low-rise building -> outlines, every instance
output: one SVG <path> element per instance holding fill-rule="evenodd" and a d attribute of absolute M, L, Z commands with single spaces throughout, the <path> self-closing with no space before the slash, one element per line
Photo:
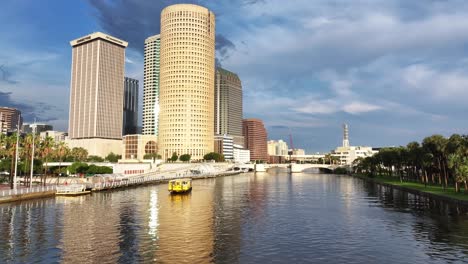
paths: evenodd
<path fill-rule="evenodd" d="M 122 160 L 145 160 L 145 155 L 150 154 L 157 154 L 158 152 L 157 136 L 153 135 L 146 135 L 137 134 L 133 135 L 127 135 L 123 137 Z"/>
<path fill-rule="evenodd" d="M 107 156 L 111 152 L 118 155 L 122 155 L 122 140 L 112 139 L 93 138 L 85 139 L 70 139 L 68 137 L 65 141 L 70 149 L 77 147 L 83 148 L 87 150 L 89 155 L 93 155 L 98 156 L 103 158 Z"/>
<path fill-rule="evenodd" d="M 215 142 L 214 144 L 215 148 L 215 152 L 223 155 L 225 160 L 233 160 L 234 158 L 233 149 L 233 145 L 234 137 L 229 135 L 216 135 L 215 138 Z"/>
<path fill-rule="evenodd" d="M 350 165 L 358 158 L 364 158 L 369 157 L 374 155 L 379 152 L 375 150 L 371 147 L 363 146 L 340 146 L 342 147 L 338 147 L 332 152 L 332 156 L 339 158 L 339 163 L 342 165 Z"/>
<path fill-rule="evenodd" d="M 52 138 L 55 142 L 60 142 L 65 141 L 69 133 L 58 131 L 49 130 L 47 131 L 40 132 L 40 138 L 43 139 L 47 138 L 48 137 Z"/>
<path fill-rule="evenodd" d="M 246 163 L 250 162 L 250 150 L 244 149 L 242 145 L 233 144 L 233 161 L 237 163 Z"/>

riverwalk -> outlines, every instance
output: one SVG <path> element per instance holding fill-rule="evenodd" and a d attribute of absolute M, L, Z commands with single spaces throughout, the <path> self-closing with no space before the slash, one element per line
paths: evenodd
<path fill-rule="evenodd" d="M 182 178 L 192 178 L 193 180 L 211 178 L 239 174 L 239 171 L 222 171 L 203 173 L 198 173 L 176 172 L 172 171 L 172 173 L 159 173 L 154 172 L 123 178 L 125 179 L 108 180 L 100 182 L 86 182 L 81 184 L 86 186 L 85 188 L 94 192 L 106 191 L 131 187 L 136 187 L 141 185 L 145 185 L 165 183 L 170 180 Z M 6 203 L 32 199 L 42 198 L 54 196 L 59 188 L 67 185 L 56 185 L 38 186 L 31 188 L 20 188 L 16 190 L 4 190 L 0 191 L 0 203 Z"/>

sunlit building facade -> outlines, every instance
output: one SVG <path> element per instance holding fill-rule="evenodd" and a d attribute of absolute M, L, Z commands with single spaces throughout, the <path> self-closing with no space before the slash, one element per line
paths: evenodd
<path fill-rule="evenodd" d="M 178 155 L 190 154 L 194 160 L 202 160 L 204 155 L 214 150 L 214 103 L 215 49 L 215 14 L 204 7 L 188 4 L 177 4 L 165 8 L 161 15 L 161 49 L 160 72 L 160 103 L 159 126 L 158 132 L 160 153 L 164 160 L 170 157 L 175 151 Z"/>
<path fill-rule="evenodd" d="M 245 143 L 244 145 L 246 149 L 250 150 L 250 159 L 253 161 L 263 161 L 268 162 L 267 136 L 267 132 L 265 128 L 262 120 L 258 119 L 255 119 L 243 119 L 243 132 L 245 139 Z"/>
<path fill-rule="evenodd" d="M 159 99 L 160 67 L 160 34 L 146 38 L 145 42 L 144 55 L 144 72 L 143 105 L 143 120 L 142 118 L 143 129 L 142 133 L 145 135 L 158 135 L 159 106 Z"/>

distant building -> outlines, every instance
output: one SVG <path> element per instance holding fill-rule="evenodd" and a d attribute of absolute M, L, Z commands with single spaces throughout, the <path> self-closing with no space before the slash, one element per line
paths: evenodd
<path fill-rule="evenodd" d="M 160 76 L 160 45 L 161 39 L 159 34 L 147 38 L 145 41 L 144 56 L 144 72 L 143 95 L 143 120 L 142 118 L 143 129 L 142 133 L 145 135 L 158 135 L 159 111 L 159 98 Z"/>
<path fill-rule="evenodd" d="M 164 159 L 170 158 L 173 153 L 191 155 L 193 160 L 202 160 L 204 155 L 214 150 L 214 99 L 215 69 L 215 14 L 203 6 L 188 4 L 175 4 L 163 9 L 161 15 L 160 102 L 159 127 L 158 132 L 160 153 Z"/>
<path fill-rule="evenodd" d="M 215 85 L 215 106 L 214 110 L 215 116 L 215 134 L 220 135 L 229 135 L 233 136 L 235 145 L 236 144 L 244 145 L 244 140 L 242 130 L 243 103 L 242 86 L 241 82 L 237 74 L 234 73 L 221 68 L 216 68 Z"/>
<path fill-rule="evenodd" d="M 292 149 L 292 155 L 298 155 L 296 156 L 305 155 L 305 150 L 303 149 Z"/>
<path fill-rule="evenodd" d="M 288 146 L 286 142 L 282 140 L 271 140 L 267 142 L 268 146 L 268 155 L 273 156 L 284 156 L 288 155 Z"/>
<path fill-rule="evenodd" d="M 153 135 L 141 135 L 135 134 L 137 135 L 128 135 L 124 136 L 123 141 L 123 151 L 122 160 L 144 160 L 144 156 L 147 154 L 158 154 L 157 136 Z"/>
<path fill-rule="evenodd" d="M 233 148 L 233 137 L 228 135 L 216 135 L 215 138 L 214 147 L 215 145 L 215 152 L 223 155 L 226 161 L 227 160 L 232 160 L 234 159 Z"/>
<path fill-rule="evenodd" d="M 0 107 L 0 133 L 6 134 L 8 132 L 17 130 L 18 122 L 19 120 L 19 128 L 21 129 L 23 122 L 22 116 L 20 111 L 14 108 L 6 107 Z"/>
<path fill-rule="evenodd" d="M 349 128 L 347 124 L 343 124 L 343 144 L 341 147 L 337 147 L 331 154 L 335 157 L 339 158 L 339 164 L 344 165 L 350 165 L 358 158 L 364 158 L 372 156 L 379 152 L 371 147 L 363 146 L 350 146 L 349 139 Z"/>
<path fill-rule="evenodd" d="M 49 130 L 47 131 L 40 132 L 40 135 L 41 139 L 44 139 L 48 137 L 52 138 L 55 142 L 60 142 L 65 141 L 69 133 L 58 131 Z"/>
<path fill-rule="evenodd" d="M 245 163 L 250 162 L 250 151 L 246 149 L 244 149 L 242 145 L 233 144 L 233 161 L 237 163 Z"/>
<path fill-rule="evenodd" d="M 111 151 L 117 154 L 121 154 L 122 146 L 123 118 L 125 49 L 129 43 L 106 34 L 98 32 L 70 41 L 72 49 L 71 83 L 69 121 L 69 138 L 68 143 L 70 147 L 84 147 L 90 155 L 106 156 Z"/>
<path fill-rule="evenodd" d="M 138 126 L 138 104 L 139 84 L 138 80 L 125 77 L 124 94 L 123 120 L 123 135 L 133 134 L 137 134 Z"/>
<path fill-rule="evenodd" d="M 49 130 L 53 130 L 53 126 L 51 125 L 46 124 L 42 123 L 24 123 L 22 127 L 22 132 L 28 134 L 30 134 L 34 132 L 37 136 L 38 135 L 42 132 L 48 131 Z"/>
<path fill-rule="evenodd" d="M 245 142 L 244 147 L 250 151 L 250 157 L 251 161 L 259 160 L 268 161 L 267 136 L 267 132 L 262 121 L 258 119 L 243 119 L 243 134 L 245 138 Z"/>

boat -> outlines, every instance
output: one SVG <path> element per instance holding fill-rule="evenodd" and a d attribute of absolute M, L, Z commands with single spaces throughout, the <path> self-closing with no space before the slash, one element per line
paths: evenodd
<path fill-rule="evenodd" d="M 192 189 L 192 179 L 188 178 L 184 178 L 180 179 L 170 180 L 168 184 L 168 190 L 172 193 L 183 193 L 190 192 Z"/>
<path fill-rule="evenodd" d="M 57 186 L 56 191 L 56 196 L 76 196 L 89 194 L 92 192 L 89 190 L 87 190 L 86 185 L 80 184 L 73 184 L 75 185 L 71 185 Z"/>

